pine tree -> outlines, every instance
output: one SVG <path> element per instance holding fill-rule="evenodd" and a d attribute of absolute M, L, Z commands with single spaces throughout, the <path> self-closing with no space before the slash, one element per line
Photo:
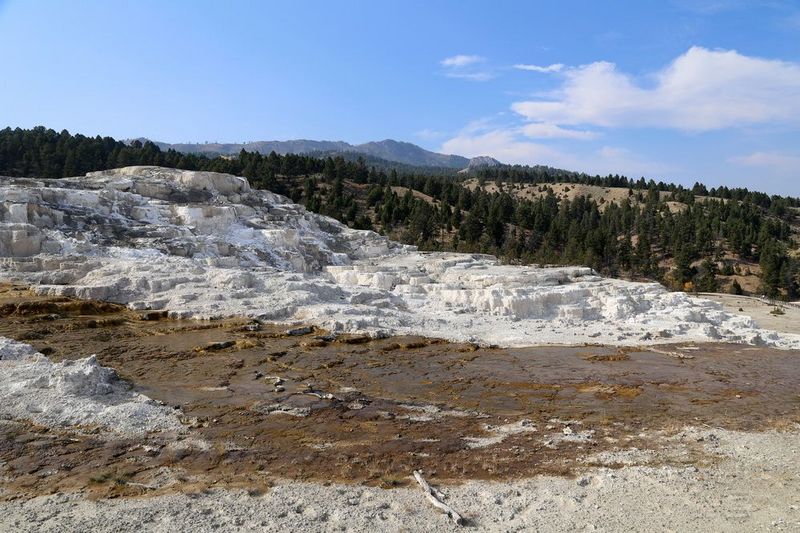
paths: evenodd
<path fill-rule="evenodd" d="M 716 275 L 718 270 L 717 265 L 712 259 L 707 257 L 701 264 L 700 272 L 695 279 L 695 285 L 699 291 L 706 292 L 717 292 L 718 286 Z"/>

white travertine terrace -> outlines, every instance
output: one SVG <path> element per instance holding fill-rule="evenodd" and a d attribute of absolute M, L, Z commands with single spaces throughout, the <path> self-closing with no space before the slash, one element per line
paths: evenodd
<path fill-rule="evenodd" d="M 278 194 L 250 189 L 244 177 L 152 167 L 128 167 L 60 180 L 5 178 L 0 184 L 0 279 L 27 283 L 41 293 L 124 303 L 134 309 L 168 310 L 173 316 L 199 319 L 241 315 L 277 321 L 313 323 L 338 332 L 363 332 L 373 334 L 415 334 L 506 346 L 592 343 L 618 345 L 636 345 L 684 341 L 719 341 L 799 349 L 800 336 L 759 330 L 750 318 L 727 313 L 716 303 L 668 291 L 660 285 L 604 278 L 585 267 L 547 268 L 502 265 L 492 256 L 449 253 L 423 253 L 369 231 L 352 230 L 330 218 L 312 213 Z"/>
<path fill-rule="evenodd" d="M 29 420 L 37 424 L 54 428 L 81 426 L 87 429 L 99 428 L 121 435 L 139 435 L 152 431 L 181 431 L 182 427 L 176 411 L 133 391 L 131 385 L 119 379 L 113 370 L 100 365 L 94 356 L 76 360 L 54 363 L 28 345 L 0 337 L 0 419 Z"/>

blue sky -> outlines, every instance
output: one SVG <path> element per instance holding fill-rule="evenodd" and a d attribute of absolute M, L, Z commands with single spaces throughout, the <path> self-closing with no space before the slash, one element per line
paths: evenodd
<path fill-rule="evenodd" d="M 599 2 L 595 1 L 526 2 L 422 1 L 150 2 L 0 0 L 0 125 L 27 127 L 41 124 L 57 129 L 125 138 L 142 136 L 165 141 L 240 141 L 301 138 L 344 140 L 355 143 L 390 138 L 414 142 L 426 148 L 469 156 L 492 155 L 505 162 L 545 164 L 593 173 L 615 173 L 689 183 L 697 179 L 712 185 L 744 186 L 776 193 L 800 195 L 800 3 L 787 1 L 699 0 Z"/>

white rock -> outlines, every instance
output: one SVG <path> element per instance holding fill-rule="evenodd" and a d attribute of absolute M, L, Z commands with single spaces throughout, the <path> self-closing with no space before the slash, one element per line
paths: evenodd
<path fill-rule="evenodd" d="M 39 293 L 115 301 L 137 309 L 168 310 L 173 317 L 204 318 L 240 315 L 290 323 L 307 322 L 335 331 L 373 334 L 413 334 L 505 346 L 594 343 L 630 345 L 694 341 L 724 341 L 800 349 L 800 336 L 759 330 L 750 318 L 724 312 L 719 304 L 668 291 L 660 285 L 603 278 L 587 267 L 543 268 L 501 265 L 494 257 L 474 254 L 422 253 L 368 231 L 352 230 L 332 219 L 309 212 L 283 197 L 266 191 L 251 190 L 243 177 L 151 167 L 129 167 L 61 180 L 6 179 L 0 186 L 0 255 L 7 257 L 0 265 L 0 279 L 32 284 Z"/>
<path fill-rule="evenodd" d="M 99 427 L 112 432 L 127 435 L 141 434 L 150 431 L 180 431 L 181 425 L 174 410 L 158 404 L 145 396 L 132 391 L 130 385 L 118 378 L 113 370 L 100 365 L 94 356 L 73 361 L 54 363 L 28 345 L 0 337 L 0 419 L 30 420 L 38 424 L 56 428 L 67 426 Z"/>

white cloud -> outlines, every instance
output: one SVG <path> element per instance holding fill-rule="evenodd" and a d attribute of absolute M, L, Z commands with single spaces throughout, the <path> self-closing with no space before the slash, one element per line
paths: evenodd
<path fill-rule="evenodd" d="M 602 175 L 619 173 L 631 176 L 640 176 L 657 177 L 676 170 L 672 166 L 646 159 L 624 148 L 607 146 L 585 150 L 563 150 L 562 147 L 531 141 L 524 130 L 534 124 L 520 126 L 512 125 L 499 125 L 490 118 L 483 118 L 470 123 L 455 136 L 442 144 L 439 151 L 443 153 L 452 153 L 470 157 L 486 155 L 493 157 L 504 163 L 515 164 L 544 165 Z"/>
<path fill-rule="evenodd" d="M 530 64 L 515 64 L 512 68 L 519 70 L 536 72 L 543 73 L 553 73 L 563 71 L 564 65 L 559 63 L 545 66 L 534 65 Z"/>
<path fill-rule="evenodd" d="M 712 15 L 728 11 L 737 10 L 746 7 L 747 3 L 743 0 L 675 0 L 674 3 L 681 9 L 694 13 L 702 15 Z"/>
<path fill-rule="evenodd" d="M 742 166 L 767 168 L 780 173 L 800 173 L 800 156 L 785 154 L 777 152 L 756 152 L 743 156 L 732 157 L 727 161 Z"/>
<path fill-rule="evenodd" d="M 511 108 L 530 121 L 562 125 L 588 124 L 605 127 L 659 127 L 693 131 L 705 131 L 731 127 L 764 124 L 800 124 L 800 64 L 745 56 L 733 51 L 711 50 L 694 46 L 653 76 L 650 84 L 639 83 L 633 76 L 619 71 L 613 63 L 597 62 L 563 71 L 564 83 L 550 98 L 516 102 Z"/>
<path fill-rule="evenodd" d="M 492 72 L 488 71 L 481 71 L 467 72 L 454 70 L 452 71 L 446 71 L 445 76 L 453 78 L 465 79 L 475 81 L 486 81 L 491 79 L 495 76 Z"/>
<path fill-rule="evenodd" d="M 444 132 L 427 128 L 420 130 L 415 132 L 414 135 L 419 138 L 427 140 L 433 140 L 443 138 L 446 134 Z"/>
<path fill-rule="evenodd" d="M 610 146 L 602 146 L 601 148 L 586 158 L 583 163 L 590 173 L 602 175 L 615 174 L 622 174 L 633 178 L 644 176 L 661 180 L 665 174 L 676 172 L 676 167 L 656 161 L 646 159 L 626 148 Z"/>
<path fill-rule="evenodd" d="M 563 128 L 555 124 L 543 123 L 528 123 L 520 128 L 520 132 L 524 135 L 531 138 L 558 138 L 584 140 L 593 139 L 597 137 L 597 133 L 592 131 L 571 129 Z"/>
<path fill-rule="evenodd" d="M 746 56 L 737 52 L 693 47 L 653 74 L 642 78 L 624 72 L 611 62 L 597 62 L 577 67 L 551 68 L 561 81 L 555 91 L 528 96 L 525 101 L 512 104 L 513 115 L 499 113 L 490 118 L 473 122 L 442 144 L 441 151 L 469 156 L 489 155 L 507 163 L 540 164 L 603 175 L 611 173 L 668 180 L 695 173 L 672 158 L 661 161 L 631 151 L 623 146 L 610 146 L 591 142 L 607 133 L 605 129 L 673 129 L 686 132 L 694 132 L 757 127 L 796 132 L 800 120 L 800 64 L 791 62 Z M 772 152 L 756 152 L 728 160 L 743 172 L 748 167 L 761 168 L 765 177 L 800 174 L 800 155 Z M 733 177 L 737 170 L 729 167 L 726 171 Z"/>
<path fill-rule="evenodd" d="M 486 61 L 482 56 L 474 55 L 466 55 L 460 54 L 443 59 L 440 64 L 445 67 L 463 67 Z"/>
<path fill-rule="evenodd" d="M 489 155 L 505 163 L 516 164 L 533 164 L 544 161 L 561 161 L 565 158 L 559 151 L 545 145 L 519 140 L 513 131 L 506 129 L 499 128 L 481 132 L 463 131 L 453 138 L 443 143 L 440 152 L 445 153 L 452 153 L 470 157 Z"/>
<path fill-rule="evenodd" d="M 491 69 L 486 68 L 482 65 L 487 61 L 484 57 L 477 55 L 468 55 L 460 54 L 443 59 L 440 64 L 443 68 L 443 73 L 446 77 L 465 79 L 475 81 L 486 81 L 493 78 L 494 74 Z"/>

